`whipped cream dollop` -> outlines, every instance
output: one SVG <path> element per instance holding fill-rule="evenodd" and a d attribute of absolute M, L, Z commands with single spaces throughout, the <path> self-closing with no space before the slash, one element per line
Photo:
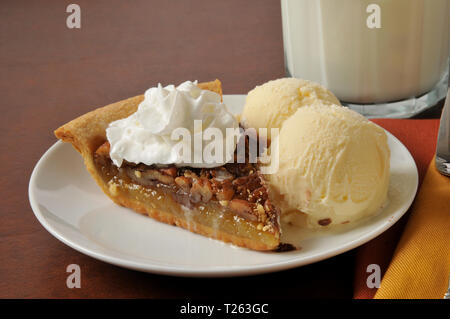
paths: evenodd
<path fill-rule="evenodd" d="M 186 81 L 178 86 L 170 85 L 164 87 L 160 84 L 147 90 L 144 99 L 138 107 L 137 111 L 128 117 L 110 123 L 106 131 L 107 138 L 110 144 L 110 156 L 114 164 L 120 168 L 124 160 L 135 164 L 142 163 L 147 165 L 160 164 L 175 164 L 179 166 L 204 167 L 215 167 L 223 165 L 233 159 L 236 142 L 235 136 L 226 133 L 227 128 L 238 129 L 238 122 L 221 101 L 220 95 L 214 92 L 200 89 L 196 82 Z M 214 142 L 224 146 L 221 151 L 211 153 L 221 155 L 219 160 L 217 155 L 213 159 L 204 156 L 204 150 L 211 150 Z M 216 128 L 222 133 L 210 136 L 204 132 L 209 128 Z M 174 131 L 183 133 L 191 138 L 184 138 L 178 133 L 173 136 Z M 191 151 L 188 162 L 185 153 L 186 148 Z"/>

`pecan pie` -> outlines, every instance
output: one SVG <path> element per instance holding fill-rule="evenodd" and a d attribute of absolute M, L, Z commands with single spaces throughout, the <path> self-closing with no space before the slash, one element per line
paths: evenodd
<path fill-rule="evenodd" d="M 110 157 L 110 145 L 107 140 L 105 130 L 112 121 L 127 117 L 136 111 L 144 96 L 137 96 L 92 111 L 62 126 L 55 131 L 55 136 L 65 142 L 70 142 L 83 156 L 86 167 L 105 193 L 116 203 L 147 215 L 159 221 L 184 228 L 192 232 L 255 250 L 274 250 L 280 247 L 279 212 L 269 199 L 268 190 L 263 177 L 258 170 L 258 164 L 249 163 L 248 159 L 243 163 L 228 163 L 220 167 L 206 168 L 178 167 L 174 165 L 154 165 L 136 164 L 124 161 L 120 167 L 115 166 Z M 219 80 L 197 84 L 200 88 L 222 94 L 221 84 Z"/>

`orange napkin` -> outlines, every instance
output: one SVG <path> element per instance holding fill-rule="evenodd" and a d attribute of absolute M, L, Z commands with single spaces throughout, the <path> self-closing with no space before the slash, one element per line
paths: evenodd
<path fill-rule="evenodd" d="M 428 168 L 422 185 L 414 203 L 408 223 L 397 247 L 391 262 L 384 276 L 375 298 L 379 299 L 388 298 L 402 298 L 406 299 L 423 298 L 442 298 L 447 290 L 450 271 L 450 178 L 442 175 L 435 168 L 434 158 Z"/>

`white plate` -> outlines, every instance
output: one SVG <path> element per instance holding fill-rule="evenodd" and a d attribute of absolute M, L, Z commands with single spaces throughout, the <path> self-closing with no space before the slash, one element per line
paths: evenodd
<path fill-rule="evenodd" d="M 342 253 L 365 243 L 391 227 L 407 210 L 413 201 L 418 185 L 418 174 L 414 160 L 404 145 L 388 132 L 388 140 L 391 151 L 391 180 L 389 188 L 389 203 L 379 214 L 355 225 L 333 232 L 303 232 L 301 242 L 302 249 L 283 253 L 259 252 L 237 247 L 191 233 L 180 228 L 164 224 L 114 204 L 99 188 L 86 170 L 80 156 L 69 144 L 57 142 L 42 156 L 33 171 L 29 186 L 29 197 L 32 209 L 40 222 L 51 234 L 69 246 L 87 255 L 112 264 L 141 271 L 180 276 L 234 276 L 266 273 L 291 268 L 316 262 Z M 243 95 L 225 95 L 224 100 L 233 112 L 239 112 L 245 99 Z"/>

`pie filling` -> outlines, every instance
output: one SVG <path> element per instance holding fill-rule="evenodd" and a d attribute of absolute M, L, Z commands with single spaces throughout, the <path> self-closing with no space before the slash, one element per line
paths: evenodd
<path fill-rule="evenodd" d="M 242 246 L 251 245 L 253 249 L 265 250 L 284 249 L 280 245 L 279 214 L 268 198 L 268 192 L 263 177 L 259 172 L 256 165 L 248 162 L 244 163 L 229 163 L 217 168 L 201 168 L 179 167 L 172 165 L 159 166 L 153 165 L 135 164 L 124 161 L 120 168 L 114 165 L 109 156 L 109 143 L 105 142 L 97 150 L 94 155 L 94 163 L 104 182 L 108 185 L 110 194 L 117 199 L 118 203 L 126 206 L 132 203 L 136 211 L 150 215 L 163 213 L 171 215 L 167 218 L 162 218 L 158 214 L 158 219 L 210 237 L 230 242 Z"/>

